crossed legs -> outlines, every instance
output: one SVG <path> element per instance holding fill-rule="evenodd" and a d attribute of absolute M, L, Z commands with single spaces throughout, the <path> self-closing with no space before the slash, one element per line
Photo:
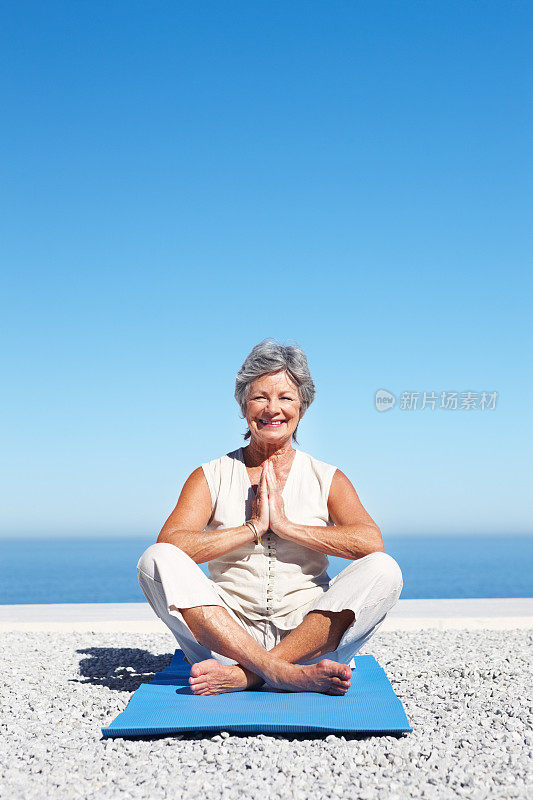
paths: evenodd
<path fill-rule="evenodd" d="M 197 694 L 209 694 L 244 689 L 264 682 L 276 688 L 296 691 L 309 690 L 343 695 L 348 690 L 351 671 L 347 664 L 357 650 L 372 637 L 400 595 L 402 586 L 401 570 L 393 558 L 382 552 L 376 552 L 350 563 L 330 584 L 329 589 L 314 603 L 301 623 L 268 652 L 250 633 L 231 609 L 227 609 L 215 587 L 190 557 L 171 544 L 160 543 L 150 546 L 140 558 L 137 568 L 141 588 L 154 611 L 172 631 L 191 664 L 191 688 Z M 330 653 L 331 657 L 320 660 L 321 656 Z"/>
<path fill-rule="evenodd" d="M 251 636 L 220 606 L 199 606 L 178 609 L 196 639 L 204 646 L 238 662 L 236 665 L 224 665 L 214 659 L 209 659 L 192 664 L 190 684 L 193 693 L 207 695 L 240 690 L 257 686 L 265 682 L 279 689 L 303 691 L 317 691 L 332 694 L 345 694 L 350 685 L 351 670 L 348 666 L 326 659 L 312 665 L 301 665 L 294 662 L 311 659 L 336 649 L 345 631 L 354 620 L 354 612 L 348 609 L 339 612 L 313 611 L 308 614 L 299 626 L 286 635 L 284 639 L 269 651 L 264 648 Z"/>

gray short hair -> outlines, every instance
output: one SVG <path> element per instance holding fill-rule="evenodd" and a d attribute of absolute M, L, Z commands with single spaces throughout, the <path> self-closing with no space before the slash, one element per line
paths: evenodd
<path fill-rule="evenodd" d="M 309 369 L 306 355 L 298 345 L 287 344 L 283 345 L 277 340 L 272 338 L 266 338 L 254 347 L 244 361 L 236 377 L 235 392 L 235 397 L 240 407 L 244 420 L 246 416 L 246 406 L 251 384 L 258 378 L 266 374 L 274 374 L 284 369 L 297 386 L 301 404 L 300 411 L 300 420 L 315 398 L 315 387 Z M 243 439 L 248 439 L 251 435 L 248 428 Z M 293 435 L 294 442 L 298 443 L 296 438 L 297 426 Z"/>

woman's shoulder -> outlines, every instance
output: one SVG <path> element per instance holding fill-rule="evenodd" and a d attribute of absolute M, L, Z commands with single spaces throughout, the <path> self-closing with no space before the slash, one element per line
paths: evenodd
<path fill-rule="evenodd" d="M 337 468 L 336 466 L 303 451 L 299 451 L 304 459 L 308 462 L 310 466 L 316 470 L 325 470 L 329 471 L 334 470 L 334 472 Z"/>
<path fill-rule="evenodd" d="M 240 460 L 240 447 L 235 450 L 227 453 L 223 455 L 205 462 L 201 463 L 200 468 L 202 469 L 210 490 L 213 505 L 214 505 L 223 485 L 231 481 L 236 467 L 236 462 Z"/>
<path fill-rule="evenodd" d="M 220 486 L 223 481 L 232 480 L 232 476 L 241 468 L 238 462 L 242 462 L 241 449 L 237 449 L 205 462 L 200 465 L 210 486 Z"/>
<path fill-rule="evenodd" d="M 213 467 L 227 463 L 231 464 L 231 462 L 237 461 L 241 460 L 241 448 L 238 448 L 223 455 L 209 460 L 202 463 L 201 466 L 208 465 Z"/>
<path fill-rule="evenodd" d="M 330 489 L 337 467 L 308 453 L 302 452 L 302 467 L 300 473 L 300 481 L 307 491 L 314 494 L 318 491 L 325 505 L 328 499 Z"/>
<path fill-rule="evenodd" d="M 301 451 L 302 461 L 304 465 L 301 473 L 302 477 L 307 474 L 309 480 L 313 482 L 317 481 L 320 485 L 323 492 L 328 493 L 337 467 L 308 453 Z"/>

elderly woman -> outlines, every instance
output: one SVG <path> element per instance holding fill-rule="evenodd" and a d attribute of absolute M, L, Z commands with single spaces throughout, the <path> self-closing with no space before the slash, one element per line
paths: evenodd
<path fill-rule="evenodd" d="M 385 553 L 380 529 L 363 507 L 350 480 L 339 469 L 293 447 L 298 425 L 314 398 L 315 390 L 304 352 L 297 346 L 284 346 L 268 338 L 253 348 L 237 375 L 235 397 L 248 424 L 249 444 L 198 467 L 188 476 L 175 507 L 163 527 L 157 541 L 144 552 L 137 565 L 140 586 L 152 608 L 173 633 L 191 666 L 190 688 L 194 694 L 207 695 L 245 689 L 265 684 L 278 689 L 344 695 L 350 686 L 352 656 L 371 638 L 399 597 L 403 585 L 398 563 Z M 352 560 L 332 581 L 328 575 L 328 554 Z M 197 564 L 208 562 L 209 579 Z"/>

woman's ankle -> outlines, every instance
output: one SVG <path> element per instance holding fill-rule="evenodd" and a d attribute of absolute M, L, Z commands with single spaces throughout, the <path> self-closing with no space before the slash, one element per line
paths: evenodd
<path fill-rule="evenodd" d="M 297 670 L 299 665 L 294 665 L 280 658 L 273 657 L 265 670 L 265 681 L 266 683 L 275 687 L 279 684 L 288 680 L 295 670 Z"/>
<path fill-rule="evenodd" d="M 259 675 L 248 669 L 240 665 L 236 665 L 241 669 L 244 674 L 246 678 L 247 684 L 247 689 L 257 688 L 265 683 L 264 679 Z"/>

